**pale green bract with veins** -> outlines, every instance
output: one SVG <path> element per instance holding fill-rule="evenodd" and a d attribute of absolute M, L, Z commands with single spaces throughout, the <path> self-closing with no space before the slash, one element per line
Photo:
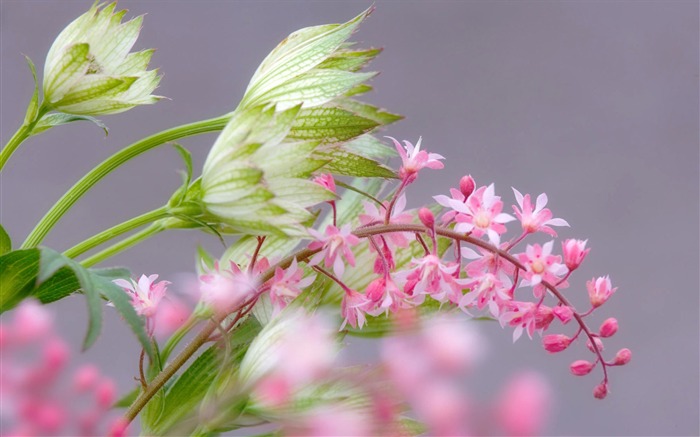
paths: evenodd
<path fill-rule="evenodd" d="M 160 80 L 156 70 L 146 70 L 153 53 L 153 49 L 129 53 L 139 34 L 143 17 L 139 16 L 124 23 L 120 23 L 127 10 L 114 12 L 116 2 L 103 7 L 95 3 L 89 10 L 66 27 L 57 38 L 48 53 L 45 64 L 43 87 L 46 105 L 51 109 L 66 113 L 80 115 L 98 115 L 119 113 L 138 105 L 155 103 L 161 97 L 152 95 Z"/>

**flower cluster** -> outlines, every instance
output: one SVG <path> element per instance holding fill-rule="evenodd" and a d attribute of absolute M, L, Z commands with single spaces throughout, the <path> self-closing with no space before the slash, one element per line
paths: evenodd
<path fill-rule="evenodd" d="M 341 308 L 344 324 L 361 328 L 369 316 L 395 312 L 420 306 L 429 298 L 443 305 L 456 306 L 468 313 L 482 310 L 505 326 L 513 328 L 514 342 L 525 332 L 530 338 L 536 333 L 543 335 L 557 319 L 564 325 L 573 320 L 579 327 L 572 336 L 550 334 L 543 337 L 544 348 L 551 353 L 562 351 L 581 336 L 585 337 L 595 357 L 592 362 L 576 362 L 571 371 L 577 375 L 586 374 L 599 363 L 605 376 L 594 392 L 600 399 L 607 393 L 608 367 L 626 364 L 631 357 L 628 349 L 621 350 L 611 362 L 602 358 L 603 339 L 612 335 L 617 331 L 617 322 L 611 319 L 597 333 L 588 327 L 586 318 L 610 298 L 616 290 L 607 276 L 591 280 L 586 284 L 592 307 L 586 312 L 577 311 L 561 291 L 569 287 L 569 278 L 588 255 L 587 240 L 567 239 L 561 243 L 561 255 L 554 253 L 555 242 L 524 244 L 523 239 L 538 232 L 556 238 L 554 227 L 570 226 L 565 220 L 553 217 L 546 194 L 539 194 L 533 207 L 530 195 L 514 190 L 516 204 L 512 206 L 515 216 L 505 213 L 503 199 L 495 194 L 495 184 L 478 187 L 471 176 L 462 177 L 458 188 L 450 189 L 451 196 L 435 196 L 436 202 L 445 208 L 438 228 L 432 210 L 424 208 L 413 214 L 420 224 L 411 224 L 412 219 L 403 212 L 406 187 L 415 181 L 421 168 L 441 168 L 440 156 L 420 150 L 420 140 L 415 148 L 407 141 L 405 151 L 398 141 L 392 139 L 401 155 L 400 184 L 380 212 L 374 204 L 365 204 L 366 214 L 359 217 L 361 227 L 351 232 L 347 223 L 341 232 L 329 225 L 325 235 L 310 230 L 315 239 L 307 248 L 320 251 L 312 259 L 312 264 L 325 260 L 326 266 L 333 265 L 337 280 L 345 292 Z M 357 236 L 367 240 L 371 252 L 376 254 L 374 273 L 380 275 L 369 283 L 364 292 L 358 292 L 341 280 L 344 267 L 339 252 L 351 266 L 355 264 L 352 248 L 358 241 Z M 394 259 L 406 246 L 411 232 L 424 250 L 423 256 L 414 256 L 410 263 L 398 267 Z M 519 221 L 521 231 L 506 240 L 507 223 Z M 455 247 L 456 258 L 447 257 L 451 252 L 439 246 L 440 239 Z"/>
<path fill-rule="evenodd" d="M 0 324 L 0 345 L 2 349 L 0 381 L 2 404 L 0 410 L 3 420 L 3 435 L 32 436 L 59 435 L 94 436 L 109 431 L 111 435 L 121 434 L 124 426 L 121 420 L 111 417 L 110 410 L 117 397 L 117 387 L 111 379 L 103 375 L 95 366 L 87 364 L 80 367 L 72 373 L 72 382 L 66 386 L 61 382 L 65 376 L 70 358 L 69 347 L 55 332 L 52 314 L 37 302 L 29 300 L 19 306 L 10 322 Z"/>

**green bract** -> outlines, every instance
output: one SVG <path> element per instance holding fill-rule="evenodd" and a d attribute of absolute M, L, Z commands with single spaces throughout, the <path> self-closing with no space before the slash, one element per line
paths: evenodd
<path fill-rule="evenodd" d="M 291 34 L 264 59 L 252 78 L 242 101 L 209 153 L 202 174 L 200 190 L 195 196 L 204 210 L 204 221 L 224 230 L 254 234 L 304 235 L 303 225 L 315 217 L 308 208 L 334 198 L 332 193 L 309 180 L 316 171 L 348 176 L 394 178 L 393 171 L 373 159 L 390 156 L 391 151 L 371 136 L 371 132 L 402 117 L 354 100 L 350 97 L 372 90 L 364 82 L 376 74 L 357 72 L 381 52 L 377 49 L 354 49 L 346 41 L 372 10 L 369 9 L 348 22 L 304 28 Z"/>
<path fill-rule="evenodd" d="M 160 97 L 151 94 L 161 80 L 156 70 L 146 71 L 153 49 L 129 53 L 139 34 L 143 17 L 139 16 L 125 23 L 120 22 L 127 10 L 114 12 L 116 4 L 112 3 L 101 9 L 96 3 L 87 12 L 68 25 L 55 40 L 46 58 L 43 87 L 46 105 L 52 109 L 70 114 L 95 115 L 119 113 L 138 105 L 155 103 Z"/>

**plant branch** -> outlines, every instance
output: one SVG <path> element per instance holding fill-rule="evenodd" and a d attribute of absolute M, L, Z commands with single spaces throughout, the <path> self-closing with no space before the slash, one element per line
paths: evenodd
<path fill-rule="evenodd" d="M 121 150 L 105 160 L 82 178 L 57 201 L 31 232 L 22 245 L 22 248 L 28 248 L 35 247 L 40 244 L 48 233 L 70 208 L 89 190 L 113 170 L 137 156 L 162 144 L 185 137 L 222 130 L 229 120 L 229 114 L 215 118 L 196 122 L 168 129 L 140 140 Z"/>

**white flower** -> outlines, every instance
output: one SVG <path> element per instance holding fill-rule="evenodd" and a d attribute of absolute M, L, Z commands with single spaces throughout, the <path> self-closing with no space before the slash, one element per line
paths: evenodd
<path fill-rule="evenodd" d="M 89 10 L 66 27 L 58 36 L 48 53 L 45 65 L 43 87 L 46 103 L 52 109 L 66 113 L 82 115 L 95 115 L 119 113 L 141 104 L 152 104 L 161 97 L 150 95 L 160 81 L 156 70 L 145 71 L 154 50 L 129 53 L 139 34 L 143 17 L 139 16 L 125 23 L 120 22 L 127 10 L 113 12 L 117 3 L 111 3 L 100 10 L 100 5 L 94 4 Z"/>

